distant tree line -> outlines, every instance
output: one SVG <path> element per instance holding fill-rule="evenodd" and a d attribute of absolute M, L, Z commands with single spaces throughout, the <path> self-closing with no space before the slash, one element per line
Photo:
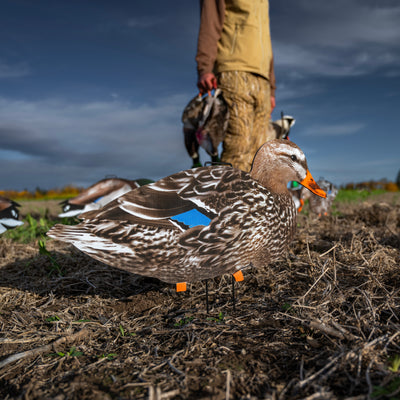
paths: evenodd
<path fill-rule="evenodd" d="M 350 190 L 366 190 L 370 191 L 375 190 L 383 190 L 393 192 L 399 191 L 400 187 L 400 173 L 397 178 L 396 182 L 390 181 L 386 179 L 377 180 L 375 181 L 373 180 L 355 183 L 351 182 L 346 184 L 342 186 L 343 189 Z"/>
<path fill-rule="evenodd" d="M 37 187 L 34 191 L 22 190 L 24 191 L 4 190 L 0 190 L 0 195 L 14 200 L 35 199 L 54 199 L 74 197 L 80 193 L 83 189 L 69 185 L 62 188 L 57 188 L 49 190 L 45 190 Z M 400 169 L 395 182 L 389 181 L 385 178 L 378 180 L 373 180 L 355 183 L 351 182 L 343 185 L 339 188 L 349 190 L 366 190 L 370 191 L 375 190 L 382 190 L 391 192 L 400 191 Z"/>
<path fill-rule="evenodd" d="M 74 197 L 78 195 L 83 189 L 68 185 L 61 189 L 57 188 L 48 190 L 37 188 L 33 191 L 24 190 L 20 191 L 10 190 L 0 190 L 0 196 L 6 197 L 15 200 L 43 199 L 49 199 L 47 200 L 56 199 L 61 199 L 65 198 Z"/>

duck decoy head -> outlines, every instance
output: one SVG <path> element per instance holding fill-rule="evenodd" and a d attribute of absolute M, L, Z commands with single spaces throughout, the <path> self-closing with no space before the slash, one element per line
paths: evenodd
<path fill-rule="evenodd" d="M 257 152 L 254 158 L 252 167 L 250 174 L 255 180 L 259 181 L 262 185 L 276 193 L 288 193 L 287 184 L 291 181 L 296 181 L 320 197 L 326 197 L 326 193 L 318 186 L 308 169 L 306 158 L 302 150 L 294 143 L 285 139 L 275 139 L 265 143 Z"/>

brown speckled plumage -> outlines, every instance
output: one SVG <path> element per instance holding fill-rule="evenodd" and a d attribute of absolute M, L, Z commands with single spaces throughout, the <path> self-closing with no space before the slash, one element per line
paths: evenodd
<path fill-rule="evenodd" d="M 216 162 L 218 155 L 218 145 L 223 141 L 228 123 L 229 115 L 228 107 L 220 90 L 218 88 L 212 96 L 207 95 L 203 96 L 198 95 L 191 100 L 185 108 L 182 115 L 183 129 L 185 144 L 188 153 L 195 163 L 200 163 L 199 152 L 199 146 L 202 146 L 212 158 Z"/>
<path fill-rule="evenodd" d="M 256 155 L 252 171 L 248 173 L 226 166 L 205 167 L 184 171 L 162 179 L 155 183 L 133 190 L 110 203 L 101 210 L 83 214 L 84 222 L 75 226 L 57 225 L 47 233 L 51 237 L 69 242 L 94 258 L 113 266 L 135 273 L 156 278 L 171 283 L 197 281 L 218 276 L 224 273 L 233 273 L 250 265 L 257 267 L 268 264 L 283 255 L 294 234 L 296 209 L 285 186 L 290 179 L 303 180 L 306 175 L 307 167 L 304 155 L 296 145 L 285 140 L 277 140 L 266 143 Z M 209 224 L 189 226 L 184 222 L 174 220 L 174 216 L 195 209 L 210 220 Z M 294 162 L 290 157 L 295 155 L 299 161 Z"/>

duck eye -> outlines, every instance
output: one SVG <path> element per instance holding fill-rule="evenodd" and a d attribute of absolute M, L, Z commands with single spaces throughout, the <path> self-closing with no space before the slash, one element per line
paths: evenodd
<path fill-rule="evenodd" d="M 291 159 L 295 162 L 297 162 L 297 158 L 296 155 L 291 155 Z"/>

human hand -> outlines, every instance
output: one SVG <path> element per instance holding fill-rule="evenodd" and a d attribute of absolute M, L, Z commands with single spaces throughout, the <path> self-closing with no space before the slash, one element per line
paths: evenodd
<path fill-rule="evenodd" d="M 275 97 L 271 96 L 270 100 L 271 102 L 271 114 L 274 109 L 276 105 L 276 101 Z"/>
<path fill-rule="evenodd" d="M 197 85 L 199 89 L 201 94 L 207 93 L 210 95 L 212 89 L 216 89 L 217 87 L 217 80 L 214 74 L 212 73 L 206 73 L 202 75 L 201 75 L 198 80 Z"/>

